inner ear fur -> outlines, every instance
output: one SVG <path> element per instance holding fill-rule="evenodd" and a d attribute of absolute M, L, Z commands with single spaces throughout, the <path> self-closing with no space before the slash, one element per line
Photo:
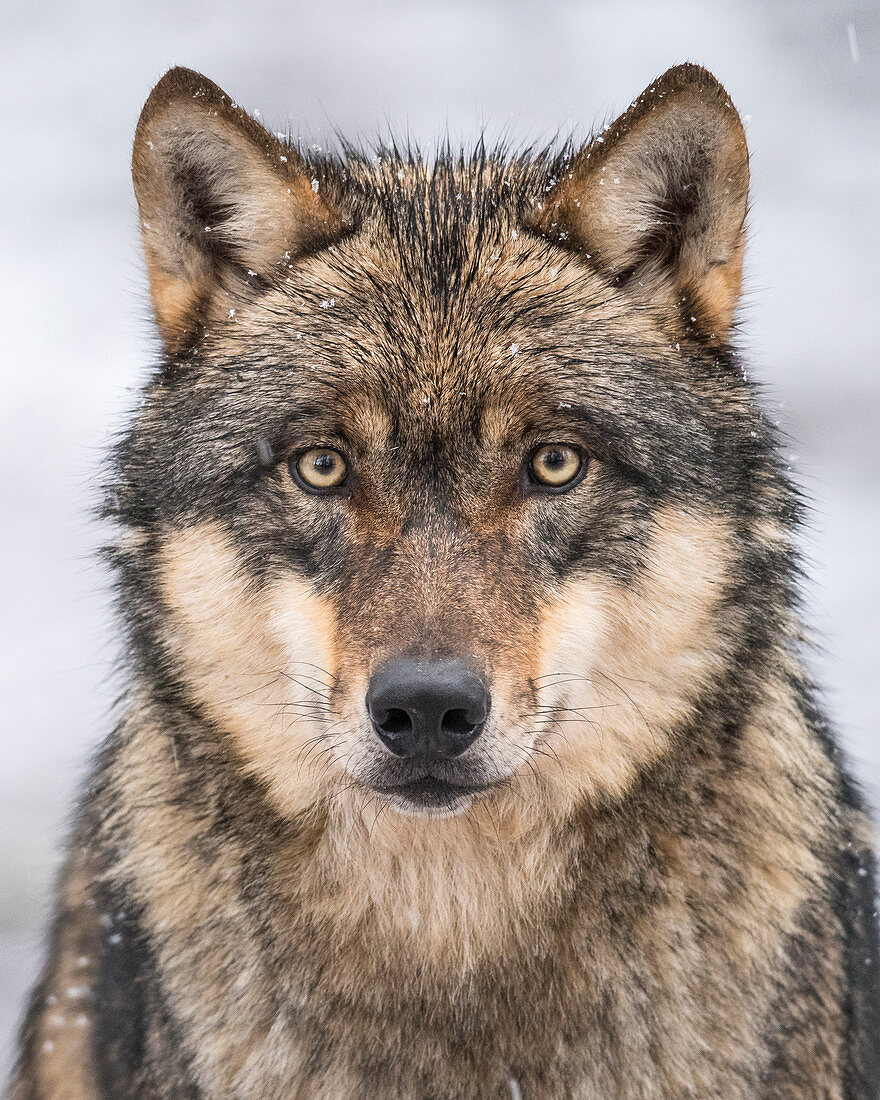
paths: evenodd
<path fill-rule="evenodd" d="M 723 343 L 729 334 L 741 288 L 749 176 L 748 152 L 741 120 L 723 86 L 706 70 L 690 63 L 667 70 L 609 128 L 576 153 L 537 217 L 538 230 L 588 254 L 620 284 L 630 285 L 635 295 L 664 311 L 676 327 L 695 330 L 711 342 Z"/>
<path fill-rule="evenodd" d="M 273 282 L 297 255 L 329 243 L 344 231 L 343 217 L 313 187 L 300 154 L 271 135 L 211 81 L 192 70 L 178 67 L 169 71 L 152 90 L 137 124 L 132 161 L 133 182 L 139 209 L 153 305 L 159 329 L 168 350 L 173 353 L 188 345 L 208 321 L 227 314 L 236 302 Z"/>

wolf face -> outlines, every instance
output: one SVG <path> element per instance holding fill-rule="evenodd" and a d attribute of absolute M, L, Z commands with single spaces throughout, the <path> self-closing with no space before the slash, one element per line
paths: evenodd
<path fill-rule="evenodd" d="M 433 163 L 391 151 L 339 161 L 307 159 L 265 131 L 203 76 L 175 69 L 154 90 L 139 124 L 133 164 L 154 306 L 167 355 L 131 432 L 118 449 L 113 512 L 130 530 L 116 552 L 138 666 L 228 737 L 243 769 L 262 780 L 281 812 L 293 815 L 336 800 L 414 815 L 567 813 L 578 800 L 621 795 L 698 714 L 703 695 L 774 631 L 767 608 L 789 549 L 790 504 L 772 460 L 772 441 L 727 344 L 740 284 L 748 169 L 743 129 L 726 93 L 704 70 L 684 65 L 668 73 L 603 134 L 581 149 L 508 159 L 481 149 L 468 159 L 442 155 Z"/>

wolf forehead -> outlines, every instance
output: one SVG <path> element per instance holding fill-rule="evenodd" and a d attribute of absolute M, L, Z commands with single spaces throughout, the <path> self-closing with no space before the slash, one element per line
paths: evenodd
<path fill-rule="evenodd" d="M 419 161 L 383 159 L 350 175 L 348 166 L 312 163 L 327 187 L 356 209 L 356 224 L 343 239 L 317 253 L 286 262 L 281 277 L 255 295 L 241 294 L 232 307 L 201 334 L 198 346 L 181 358 L 174 385 L 160 378 L 161 389 L 183 403 L 190 388 L 199 390 L 193 410 L 215 419 L 218 431 L 229 443 L 249 447 L 255 436 L 274 442 L 287 431 L 345 431 L 353 444 L 436 443 L 463 434 L 503 447 L 531 428 L 571 427 L 622 441 L 640 417 L 661 404 L 669 415 L 685 410 L 692 425 L 701 415 L 696 394 L 689 391 L 688 353 L 700 355 L 698 343 L 663 332 L 602 272 L 524 225 L 525 208 L 556 181 L 555 168 L 506 162 L 482 156 L 476 163 L 438 161 L 431 169 Z M 736 384 L 740 374 L 717 354 L 713 362 Z M 236 418 L 217 415 L 223 404 Z"/>
<path fill-rule="evenodd" d="M 376 164 L 311 163 L 307 168 L 346 213 L 346 231 L 338 241 L 310 255 L 290 256 L 273 273 L 271 291 L 240 302 L 206 334 L 220 337 L 207 346 L 222 357 L 227 350 L 258 366 L 273 356 L 293 364 L 308 359 L 309 368 L 341 366 L 404 403 L 415 385 L 446 393 L 456 381 L 478 385 L 472 396 L 528 381 L 541 365 L 534 352 L 554 352 L 554 376 L 563 380 L 588 362 L 588 355 L 575 365 L 571 345 L 609 353 L 608 339 L 637 348 L 640 342 L 657 344 L 657 335 L 602 273 L 528 228 L 528 211 L 555 181 L 554 171 L 543 164 L 505 163 L 501 151 L 471 160 L 440 159 L 430 168 L 420 161 L 380 159 Z"/>

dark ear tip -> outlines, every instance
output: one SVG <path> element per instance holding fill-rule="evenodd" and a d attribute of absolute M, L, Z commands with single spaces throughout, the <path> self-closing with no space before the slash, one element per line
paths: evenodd
<path fill-rule="evenodd" d="M 154 87 L 154 91 L 166 86 L 173 87 L 183 90 L 191 90 L 197 87 L 199 83 L 203 82 L 208 79 L 202 74 L 186 66 L 172 66 L 163 75 Z"/>
<path fill-rule="evenodd" d="M 199 100 L 216 105 L 229 101 L 224 92 L 210 79 L 191 69 L 181 66 L 177 66 L 168 70 L 156 84 L 151 91 L 142 110 L 138 125 L 138 131 L 142 132 L 148 123 L 171 104 L 179 100 Z"/>
<path fill-rule="evenodd" d="M 698 64 L 691 62 L 685 62 L 667 69 L 647 90 L 647 94 L 653 95 L 660 94 L 667 95 L 692 90 L 713 93 L 727 104 L 731 102 L 730 97 L 721 83 L 709 70 Z"/>
<path fill-rule="evenodd" d="M 151 155 L 155 143 L 159 143 L 168 118 L 179 119 L 187 116 L 198 130 L 209 126 L 208 115 L 217 123 L 223 122 L 244 130 L 251 139 L 263 145 L 270 137 L 261 126 L 255 122 L 217 85 L 202 74 L 181 65 L 168 70 L 152 89 L 143 107 L 136 127 L 132 157 L 132 167 L 137 191 L 139 177 L 151 174 L 154 159 Z"/>

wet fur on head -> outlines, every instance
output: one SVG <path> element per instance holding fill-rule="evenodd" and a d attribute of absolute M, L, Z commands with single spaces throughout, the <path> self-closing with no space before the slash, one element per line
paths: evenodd
<path fill-rule="evenodd" d="M 747 172 L 740 128 L 725 146 L 703 117 L 730 117 L 730 103 L 708 75 L 694 68 L 667 78 L 634 107 L 614 144 L 608 132 L 581 149 L 515 157 L 479 148 L 472 157 L 442 153 L 429 165 L 415 152 L 350 153 L 345 162 L 303 156 L 261 131 L 213 86 L 194 74 L 177 74 L 153 93 L 140 124 L 134 160 L 156 311 L 172 352 L 155 397 L 176 410 L 146 410 L 149 431 L 133 436 L 120 453 L 124 489 L 165 519 L 149 574 L 160 599 L 141 610 L 151 662 L 166 660 L 183 692 L 239 738 L 244 760 L 295 813 L 323 797 L 333 777 L 358 798 L 385 754 L 366 726 L 361 702 L 370 675 L 383 660 L 399 652 L 468 653 L 492 683 L 493 713 L 471 771 L 482 782 L 541 782 L 552 813 L 564 814 L 582 795 L 623 792 L 640 765 L 660 754 L 705 689 L 749 646 L 747 606 L 732 599 L 742 565 L 733 549 L 756 522 L 788 527 L 793 499 L 772 458 L 773 442 L 731 355 L 715 346 L 731 319 L 713 315 L 712 330 L 671 305 L 666 289 L 740 260 L 716 249 L 701 272 L 690 253 L 712 247 L 712 230 L 731 206 L 742 230 Z M 625 198 L 647 222 L 645 250 L 660 226 L 673 243 L 652 258 L 653 283 L 624 248 L 614 251 L 606 228 L 601 258 L 586 252 L 577 197 L 606 166 L 608 149 L 632 146 L 654 169 L 649 181 Z M 529 445 L 556 437 L 576 440 L 589 456 L 588 475 L 573 497 L 516 501 L 518 470 Z M 358 480 L 348 503 L 310 501 L 283 480 L 283 456 L 310 442 L 339 443 L 342 435 Z M 655 180 L 668 136 L 644 105 L 671 102 L 682 88 L 688 115 L 662 195 Z M 763 497 L 725 483 L 743 472 L 723 448 L 750 450 L 776 483 Z M 308 234 L 292 216 L 264 233 L 260 213 L 271 201 L 290 202 L 307 179 Z M 165 308 L 168 279 L 194 287 L 188 315 Z M 738 155 L 738 192 L 717 198 L 716 177 Z M 158 466 L 182 471 L 169 518 Z M 665 598 L 660 591 L 677 557 L 695 566 Z M 193 148 L 224 170 L 192 179 Z M 727 637 L 710 624 L 726 603 L 735 617 Z M 260 247 L 238 240 L 252 210 Z M 691 189 L 686 215 L 676 220 L 677 188 Z M 785 573 L 767 568 L 767 580 L 785 585 Z M 322 721 L 334 730 L 315 751 Z M 243 122 L 233 149 L 228 126 Z M 784 534 L 770 554 L 788 553 Z"/>
<path fill-rule="evenodd" d="M 61 1096 L 48 997 L 63 998 L 74 943 L 96 958 L 77 1087 L 83 1095 L 399 1098 L 505 1096 L 634 1100 L 643 1096 L 870 1100 L 880 1077 L 872 1031 L 878 1020 L 873 872 L 868 824 L 802 668 L 795 540 L 801 506 L 780 462 L 778 442 L 732 345 L 749 187 L 745 134 L 726 92 L 706 70 L 683 64 L 661 77 L 614 124 L 585 144 L 542 153 L 381 151 L 320 158 L 268 133 L 207 78 L 176 68 L 153 89 L 138 126 L 133 163 L 152 298 L 165 355 L 115 456 L 107 510 L 122 532 L 110 550 L 129 650 L 130 710 L 99 759 L 81 814 L 48 965 L 26 1026 L 18 1096 Z M 459 793 L 421 807 L 393 795 L 405 773 L 373 729 L 364 699 L 376 672 L 398 658 L 461 661 L 486 685 L 492 706 L 479 738 L 430 777 Z M 296 462 L 315 446 L 343 455 L 348 475 L 330 496 L 306 492 Z M 557 493 L 535 479 L 533 456 L 546 443 L 579 455 L 578 476 Z"/>

